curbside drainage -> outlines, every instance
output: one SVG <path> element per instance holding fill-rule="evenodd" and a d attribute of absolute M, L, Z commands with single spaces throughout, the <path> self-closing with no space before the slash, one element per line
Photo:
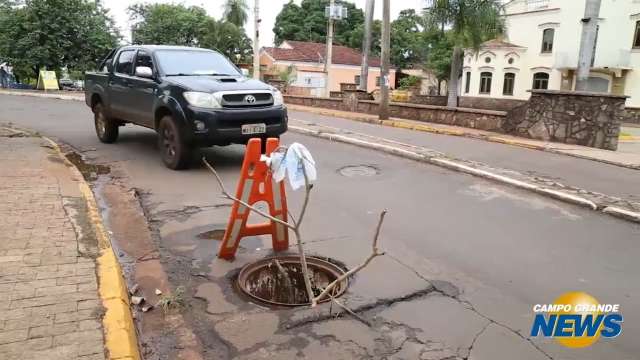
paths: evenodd
<path fill-rule="evenodd" d="M 289 124 L 289 130 L 301 134 L 349 144 L 380 151 L 405 158 L 426 163 L 469 174 L 528 191 L 532 191 L 541 195 L 603 213 L 624 220 L 640 223 L 640 212 L 630 210 L 598 203 L 589 199 L 571 193 L 550 188 L 504 175 L 470 166 L 458 160 L 450 159 L 440 153 L 423 153 L 413 150 L 401 148 L 397 146 L 377 143 L 351 136 L 313 129 L 303 126 Z"/>
<path fill-rule="evenodd" d="M 97 266 L 98 290 L 105 312 L 102 321 L 104 332 L 104 345 L 110 360 L 140 360 L 136 330 L 131 313 L 127 288 L 121 268 L 113 250 L 109 236 L 105 228 L 92 190 L 78 169 L 66 156 L 55 141 L 42 135 L 37 135 L 50 144 L 53 149 L 75 175 L 79 182 L 79 189 L 86 202 L 89 219 L 94 229 L 98 242 L 99 254 L 96 260 Z M 29 132 L 6 127 L 2 128 L 18 134 L 24 134 Z"/>

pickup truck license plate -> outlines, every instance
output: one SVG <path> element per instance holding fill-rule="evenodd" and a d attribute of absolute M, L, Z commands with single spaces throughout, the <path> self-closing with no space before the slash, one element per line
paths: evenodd
<path fill-rule="evenodd" d="M 241 131 L 243 135 L 258 134 L 266 133 L 266 124 L 262 123 L 258 124 L 246 124 L 241 126 Z"/>

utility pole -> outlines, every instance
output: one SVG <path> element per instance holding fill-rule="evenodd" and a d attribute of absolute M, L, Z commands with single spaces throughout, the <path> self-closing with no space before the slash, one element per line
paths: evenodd
<path fill-rule="evenodd" d="M 254 7 L 254 27 L 253 50 L 253 78 L 260 81 L 260 59 L 259 54 L 260 50 L 259 37 L 259 26 L 261 21 L 259 15 L 259 0 L 255 0 Z"/>
<path fill-rule="evenodd" d="M 360 80 L 359 84 L 358 89 L 366 92 L 368 89 L 368 79 L 369 61 L 369 57 L 372 39 L 372 30 L 375 0 L 367 0 L 365 7 L 364 41 L 363 42 L 363 56 Z"/>
<path fill-rule="evenodd" d="M 335 5 L 335 0 L 330 0 L 329 12 L 328 27 L 326 41 L 325 66 L 324 70 L 326 75 L 325 92 L 325 96 L 328 97 L 330 96 L 330 83 L 331 85 L 330 69 L 332 65 L 332 56 L 333 38 L 334 24 L 333 13 L 333 9 Z"/>
<path fill-rule="evenodd" d="M 379 108 L 379 118 L 386 121 L 389 117 L 389 87 L 390 83 L 389 79 L 390 57 L 390 0 L 383 0 L 383 13 L 382 36 L 382 45 L 381 54 L 382 58 L 381 79 L 381 98 Z"/>
<path fill-rule="evenodd" d="M 575 89 L 578 91 L 586 91 L 587 89 L 588 79 L 593 58 L 595 55 L 595 46 L 597 31 L 598 21 L 601 3 L 601 0 L 586 0 L 584 17 L 582 20 L 582 31 L 579 54 Z"/>

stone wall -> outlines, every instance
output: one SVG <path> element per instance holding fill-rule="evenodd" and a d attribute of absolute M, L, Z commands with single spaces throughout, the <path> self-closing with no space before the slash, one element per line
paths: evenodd
<path fill-rule="evenodd" d="M 625 106 L 626 97 L 622 96 L 596 93 L 543 90 L 532 90 L 530 100 L 524 105 L 513 109 L 509 114 L 502 128 L 507 133 L 515 135 L 547 141 L 553 141 L 612 150 L 617 149 L 620 126 L 620 122 Z"/>
<path fill-rule="evenodd" d="M 423 105 L 391 102 L 389 108 L 390 116 L 420 121 L 460 126 L 484 130 L 501 131 L 507 112 L 474 109 L 448 108 L 443 106 Z M 371 100 L 359 100 L 357 92 L 346 92 L 342 99 L 334 98 L 326 98 L 291 96 L 285 95 L 285 102 L 291 104 L 365 113 L 375 115 L 379 114 L 379 102 Z"/>
<path fill-rule="evenodd" d="M 626 107 L 622 115 L 622 119 L 621 122 L 624 123 L 632 124 L 636 125 L 640 125 L 640 108 Z"/>
<path fill-rule="evenodd" d="M 446 106 L 447 104 L 447 97 L 445 96 L 417 95 L 419 94 L 414 93 L 409 100 L 410 103 L 415 104 L 425 105 Z"/>
<path fill-rule="evenodd" d="M 508 99 L 501 98 L 481 97 L 460 96 L 458 99 L 458 107 L 468 108 L 483 109 L 503 111 L 509 111 L 513 109 L 526 103 L 526 100 Z M 446 99 L 445 104 L 446 106 Z"/>

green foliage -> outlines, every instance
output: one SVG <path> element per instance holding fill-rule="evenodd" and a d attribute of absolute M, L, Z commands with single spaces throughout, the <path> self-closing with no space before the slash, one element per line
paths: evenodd
<path fill-rule="evenodd" d="M 226 20 L 216 20 L 208 16 L 205 10 L 196 6 L 187 7 L 183 5 L 165 4 L 137 4 L 128 8 L 132 19 L 138 21 L 134 30 L 133 42 L 137 44 L 155 44 L 193 46 L 218 50 L 234 62 L 249 62 L 252 56 L 252 42 L 246 35 L 243 29 Z"/>
<path fill-rule="evenodd" d="M 421 78 L 417 76 L 409 76 L 401 79 L 400 78 L 399 85 L 399 89 L 402 90 L 407 90 L 416 86 L 420 84 L 421 80 Z"/>
<path fill-rule="evenodd" d="M 119 37 L 113 21 L 99 1 L 79 0 L 36 0 L 14 1 L 0 0 L 0 58 L 11 63 L 18 78 L 36 78 L 40 69 L 45 68 L 59 72 L 63 67 L 76 71 L 83 71 L 95 68 L 100 60 L 109 50 L 117 45 Z"/>
<path fill-rule="evenodd" d="M 372 26 L 372 31 L 370 53 L 373 56 L 379 56 L 381 51 L 381 44 L 382 22 L 379 20 L 374 20 Z M 352 35 L 349 40 L 349 42 L 344 45 L 355 49 L 362 50 L 364 39 L 364 22 L 355 28 Z"/>
<path fill-rule="evenodd" d="M 245 0 L 226 0 L 223 6 L 223 18 L 227 21 L 239 27 L 243 27 L 248 19 L 248 12 L 249 8 Z"/>
<path fill-rule="evenodd" d="M 278 73 L 279 79 L 285 82 L 286 86 L 294 82 L 297 78 L 296 69 L 294 65 L 290 65 L 285 69 L 283 70 Z"/>
<path fill-rule="evenodd" d="M 204 34 L 200 40 L 199 45 L 200 47 L 218 50 L 230 59 L 233 63 L 246 63 L 251 61 L 253 52 L 251 40 L 246 35 L 243 28 L 237 26 L 230 22 L 221 20 L 210 19 L 207 21 Z"/>
<path fill-rule="evenodd" d="M 282 10 L 277 16 L 273 31 L 275 35 L 275 42 L 278 46 L 285 40 L 308 41 L 321 43 L 326 41 L 327 19 L 325 16 L 325 7 L 330 3 L 326 0 L 304 0 L 298 5 L 292 0 L 283 6 Z M 354 3 L 338 0 L 335 3 L 346 7 L 348 12 L 348 18 L 335 22 L 334 29 L 334 43 L 349 46 L 357 48 L 362 46 L 362 29 L 359 33 L 355 30 L 364 23 L 364 15 L 362 10 L 355 7 Z"/>
<path fill-rule="evenodd" d="M 416 13 L 414 9 L 407 9 L 401 11 L 397 19 L 392 22 L 391 27 L 391 34 L 390 59 L 392 64 L 399 68 L 406 68 L 410 65 L 424 63 L 428 52 L 428 46 L 423 17 Z"/>
<path fill-rule="evenodd" d="M 430 45 L 430 47 L 425 64 L 426 68 L 431 70 L 439 81 L 441 81 L 449 78 L 451 67 L 451 61 L 453 49 L 453 43 L 448 33 L 443 33 L 439 30 L 429 32 L 426 36 L 428 40 L 427 41 Z"/>
<path fill-rule="evenodd" d="M 427 25 L 436 28 L 450 27 L 450 35 L 454 46 L 465 48 L 472 48 L 477 50 L 483 42 L 502 34 L 506 31 L 504 19 L 502 16 L 503 10 L 503 3 L 499 0 L 434 0 L 433 5 L 425 14 L 425 20 Z"/>
<path fill-rule="evenodd" d="M 203 8 L 195 6 L 187 7 L 183 5 L 165 4 L 140 4 L 131 5 L 128 9 L 131 20 L 137 22 L 133 29 L 133 37 L 132 42 L 135 44 L 155 44 L 174 45 L 195 46 L 204 33 L 209 18 Z"/>

